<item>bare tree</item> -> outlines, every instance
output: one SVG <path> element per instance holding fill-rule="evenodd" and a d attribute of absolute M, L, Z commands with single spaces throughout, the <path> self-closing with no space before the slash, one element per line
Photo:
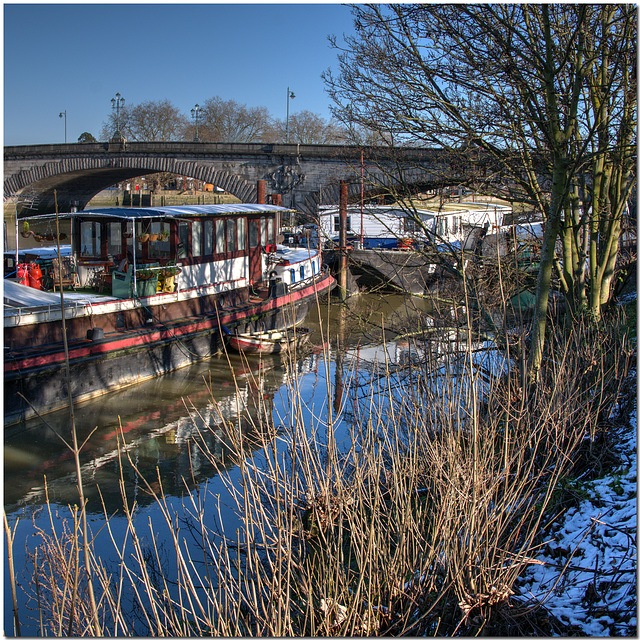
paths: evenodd
<path fill-rule="evenodd" d="M 133 141 L 165 141 L 178 140 L 187 120 L 172 103 L 166 99 L 161 101 L 147 101 L 137 105 L 125 106 L 119 110 L 119 129 L 125 137 Z M 109 139 L 113 134 L 116 128 L 116 115 L 111 113 L 107 122 L 103 124 L 102 133 L 102 139 Z"/>
<path fill-rule="evenodd" d="M 334 121 L 328 121 L 315 113 L 305 110 L 290 115 L 288 122 L 289 142 L 303 144 L 337 144 L 344 143 L 347 138 L 347 130 Z M 285 142 L 287 138 L 287 121 L 276 120 L 274 124 L 274 142 Z"/>
<path fill-rule="evenodd" d="M 396 5 L 356 5 L 352 8 L 356 32 L 339 47 L 339 73 L 325 72 L 324 77 L 337 119 L 377 132 L 395 145 L 437 146 L 462 163 L 479 158 L 490 162 L 491 189 L 498 195 L 526 202 L 543 212 L 546 220 L 537 285 L 530 370 L 535 376 L 541 363 L 551 278 L 555 267 L 573 311 L 585 303 L 597 319 L 602 301 L 608 299 L 608 282 L 617 253 L 618 217 L 635 182 L 633 159 L 636 153 L 633 135 L 636 104 L 635 47 L 637 34 L 636 9 L 634 5 L 501 4 L 477 5 L 400 4 Z M 589 252 L 582 248 L 571 254 L 573 272 L 568 270 L 567 255 L 579 229 L 586 229 Z M 555 247 L 559 233 L 565 245 L 564 261 L 556 260 Z M 579 278 L 590 254 L 599 256 L 589 261 L 589 278 Z M 602 282 L 587 295 L 584 288 Z"/>
<path fill-rule="evenodd" d="M 219 97 L 214 97 L 207 100 L 200 108 L 198 135 L 199 139 L 204 142 L 242 142 L 246 143 L 262 141 L 264 133 L 269 129 L 271 122 L 267 109 L 263 107 L 248 107 L 233 100 L 224 100 Z M 190 123 L 186 128 L 184 136 L 189 139 L 193 139 L 195 132 L 195 123 Z"/>

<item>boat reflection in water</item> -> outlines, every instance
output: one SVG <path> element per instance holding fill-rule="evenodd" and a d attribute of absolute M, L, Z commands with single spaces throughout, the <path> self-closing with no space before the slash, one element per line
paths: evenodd
<path fill-rule="evenodd" d="M 286 371 L 280 358 L 268 357 L 247 359 L 230 353 L 228 359 L 224 356 L 164 376 L 77 406 L 74 411 L 79 443 L 85 441 L 80 458 L 89 512 L 103 512 L 102 499 L 109 511 L 121 508 L 119 452 L 125 449 L 132 462 L 149 483 L 153 491 L 178 496 L 202 481 L 217 475 L 222 468 L 232 468 L 238 460 L 234 443 L 241 434 L 244 456 L 262 447 L 261 434 L 273 429 L 273 396 L 285 381 Z M 45 487 L 50 502 L 60 504 L 77 502 L 75 465 L 73 455 L 55 432 L 71 442 L 68 411 L 60 411 L 46 416 L 51 429 L 35 418 L 18 427 L 5 430 L 5 509 L 8 514 L 19 509 L 39 506 L 46 501 Z M 122 469 L 128 496 L 141 505 L 151 503 L 153 497 L 124 455 Z"/>

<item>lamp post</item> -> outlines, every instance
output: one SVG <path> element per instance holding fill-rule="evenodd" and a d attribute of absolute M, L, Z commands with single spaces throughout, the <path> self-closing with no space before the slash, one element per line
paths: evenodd
<path fill-rule="evenodd" d="M 194 108 L 191 111 L 192 118 L 195 120 L 195 135 L 194 142 L 200 142 L 199 136 L 198 133 L 198 117 L 200 108 L 198 104 L 196 104 Z"/>
<path fill-rule="evenodd" d="M 64 111 L 59 113 L 59 117 L 62 118 L 64 117 L 65 138 L 65 145 L 67 142 L 67 117 L 66 110 Z"/>
<path fill-rule="evenodd" d="M 286 143 L 290 142 L 289 141 L 289 101 L 290 97 L 291 99 L 295 98 L 295 94 L 287 87 L 287 106 L 286 129 Z"/>
<path fill-rule="evenodd" d="M 111 101 L 112 108 L 116 114 L 116 130 L 114 134 L 114 139 L 122 139 L 122 135 L 120 131 L 120 110 L 124 107 L 125 99 L 121 97 L 120 93 L 116 93 L 115 98 L 112 98 Z"/>

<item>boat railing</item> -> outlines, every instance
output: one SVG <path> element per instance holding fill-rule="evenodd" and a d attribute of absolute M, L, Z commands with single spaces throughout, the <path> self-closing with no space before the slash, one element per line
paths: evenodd
<path fill-rule="evenodd" d="M 4 307 L 4 315 L 5 319 L 11 318 L 15 319 L 15 324 L 20 325 L 23 315 L 27 316 L 35 314 L 44 314 L 43 321 L 50 321 L 54 312 L 57 316 L 60 312 L 60 304 L 28 306 L 14 306 L 5 302 Z M 64 308 L 66 317 L 69 310 L 73 311 L 71 318 L 75 315 L 79 309 L 84 309 L 91 308 L 93 304 L 91 300 L 82 299 L 84 300 L 75 300 L 65 301 Z"/>

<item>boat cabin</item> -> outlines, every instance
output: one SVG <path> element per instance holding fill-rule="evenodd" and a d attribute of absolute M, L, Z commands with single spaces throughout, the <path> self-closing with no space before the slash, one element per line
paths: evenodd
<path fill-rule="evenodd" d="M 388 249 L 407 248 L 412 243 L 431 240 L 437 244 L 462 242 L 471 229 L 488 226 L 489 233 L 494 233 L 503 223 L 504 216 L 511 211 L 511 207 L 502 205 L 479 203 L 452 203 L 443 205 L 437 209 L 418 209 L 411 211 L 394 205 L 366 205 L 362 208 L 358 205 L 350 205 L 347 209 L 347 238 L 357 246 L 361 244 L 361 248 L 377 248 Z M 337 244 L 339 240 L 340 224 L 340 215 L 339 208 L 334 206 L 321 206 L 319 216 L 320 237 L 324 244 L 330 243 Z"/>
<path fill-rule="evenodd" d="M 282 213 L 289 210 L 271 205 L 235 204 L 137 208 L 101 208 L 60 215 L 71 220 L 71 251 L 80 289 L 93 288 L 96 292 L 123 298 L 133 297 L 133 290 L 139 296 L 174 291 L 177 286 L 183 290 L 213 284 L 228 283 L 230 288 L 256 284 L 267 278 L 267 255 L 276 251 L 276 237 Z M 29 220 L 42 221 L 45 217 L 35 216 Z"/>

